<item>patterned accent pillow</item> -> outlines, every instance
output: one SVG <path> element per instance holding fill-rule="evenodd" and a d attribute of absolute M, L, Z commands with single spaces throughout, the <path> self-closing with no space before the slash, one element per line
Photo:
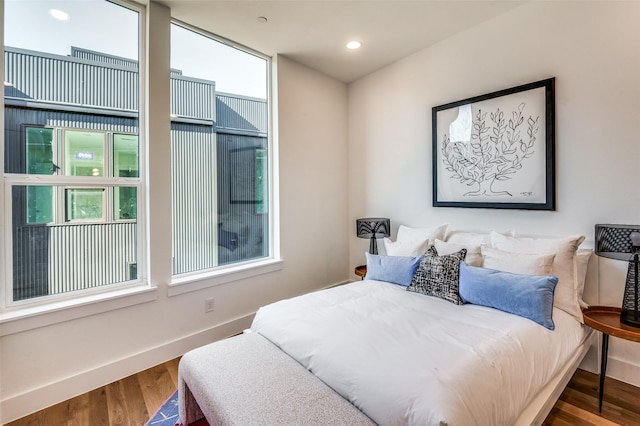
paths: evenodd
<path fill-rule="evenodd" d="M 419 265 L 407 290 L 426 295 L 438 297 L 458 305 L 464 304 L 459 295 L 459 286 L 460 262 L 464 260 L 467 252 L 464 248 L 457 252 L 442 256 L 438 256 L 436 249 L 432 245 L 424 255 Z"/>

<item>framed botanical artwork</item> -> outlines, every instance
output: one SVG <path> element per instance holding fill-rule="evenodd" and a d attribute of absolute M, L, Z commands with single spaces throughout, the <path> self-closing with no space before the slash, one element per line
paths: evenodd
<path fill-rule="evenodd" d="M 554 78 L 543 80 L 435 107 L 432 109 L 433 179 L 433 207 L 443 207 L 555 210 L 555 111 Z"/>

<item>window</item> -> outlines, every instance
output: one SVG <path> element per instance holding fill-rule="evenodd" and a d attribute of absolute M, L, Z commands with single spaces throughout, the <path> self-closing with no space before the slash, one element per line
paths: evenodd
<path fill-rule="evenodd" d="M 26 165 L 27 173 L 32 174 L 40 174 L 49 175 L 53 174 L 54 168 L 52 144 L 53 142 L 53 133 L 52 129 L 28 127 L 25 132 L 26 140 Z M 53 222 L 53 202 L 52 187 L 48 186 L 32 186 L 27 189 L 27 223 L 32 224 Z"/>
<path fill-rule="evenodd" d="M 139 177 L 139 158 L 138 139 L 136 135 L 115 134 L 113 137 L 113 177 Z M 114 212 L 115 220 L 131 220 L 137 218 L 137 196 L 135 187 L 116 187 L 114 198 Z"/>
<path fill-rule="evenodd" d="M 27 150 L 26 169 L 29 174 L 54 174 L 54 170 L 68 176 L 88 176 L 139 177 L 138 155 L 139 149 L 137 135 L 118 134 L 96 131 L 82 131 L 58 128 L 54 129 L 26 127 L 25 133 Z M 109 196 L 111 192 L 111 188 L 83 189 L 65 188 L 64 193 L 64 212 L 59 219 L 54 216 L 54 205 L 58 202 L 51 186 L 35 186 L 27 188 L 27 223 L 33 224 L 82 220 L 102 221 L 107 220 L 128 220 L 137 218 L 137 191 L 135 187 L 117 186 L 113 188 L 113 197 Z M 65 144 L 59 148 L 52 138 L 54 130 L 65 134 Z M 58 166 L 54 160 L 54 151 L 56 156 L 67 159 Z M 113 170 L 105 169 L 105 163 L 113 163 Z M 105 145 L 109 146 L 113 145 L 113 155 L 110 150 L 105 150 Z M 113 218 L 107 215 L 106 211 L 113 211 Z M 112 208 L 104 207 L 112 201 Z"/>
<path fill-rule="evenodd" d="M 184 25 L 173 24 L 171 39 L 172 93 L 172 120 L 171 127 L 172 161 L 173 274 L 178 276 L 205 271 L 211 271 L 223 266 L 265 259 L 272 255 L 270 238 L 269 195 L 269 153 L 268 124 L 269 120 L 268 79 L 268 59 L 258 54 L 237 48 L 211 35 Z"/>
<path fill-rule="evenodd" d="M 5 58 L 4 81 L 5 92 L 4 153 L 4 202 L 10 215 L 4 219 L 10 228 L 3 243 L 11 258 L 3 280 L 10 287 L 2 304 L 6 307 L 32 302 L 46 302 L 52 295 L 85 293 L 139 284 L 138 267 L 144 247 L 137 221 L 143 209 L 139 202 L 144 185 L 140 171 L 141 144 L 139 134 L 139 60 L 140 8 L 118 1 L 95 1 L 90 4 L 69 0 L 28 2 L 17 0 L 5 0 Z M 63 10 L 67 17 L 51 14 L 50 9 Z M 118 31 L 114 33 L 112 22 L 118 22 Z"/>
<path fill-rule="evenodd" d="M 4 0 L 4 91 L 3 180 L 4 252 L 2 309 L 46 302 L 140 285 L 145 281 L 145 221 L 145 141 L 140 132 L 140 39 L 143 7 L 126 0 L 96 0 L 88 3 L 74 0 Z M 250 266 L 273 255 L 271 229 L 271 148 L 269 136 L 268 58 L 182 24 L 172 24 L 171 116 L 171 167 L 173 275 L 181 277 L 242 263 Z M 71 19 L 61 19 L 48 13 L 51 8 L 65 11 Z M 113 32 L 113 22 L 117 22 L 118 31 Z"/>

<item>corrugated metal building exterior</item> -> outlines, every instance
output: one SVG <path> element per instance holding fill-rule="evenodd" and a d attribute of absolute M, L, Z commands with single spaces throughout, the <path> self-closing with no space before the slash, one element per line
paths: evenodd
<path fill-rule="evenodd" d="M 268 215 L 264 206 L 268 201 L 254 182 L 267 176 L 258 176 L 262 153 L 267 150 L 267 104 L 265 100 L 215 92 L 215 82 L 183 76 L 179 70 L 171 70 L 172 116 L 171 129 L 174 275 L 268 255 Z M 26 173 L 25 125 L 52 128 L 61 136 L 63 129 L 99 130 L 110 133 L 138 134 L 139 81 L 136 61 L 73 47 L 71 57 L 5 47 L 5 80 L 13 85 L 5 87 L 5 171 L 9 173 Z M 87 223 L 28 224 L 26 220 L 26 187 L 13 186 L 14 301 L 105 285 L 135 278 L 137 236 L 135 220 Z M 94 265 L 89 271 L 85 265 Z"/>

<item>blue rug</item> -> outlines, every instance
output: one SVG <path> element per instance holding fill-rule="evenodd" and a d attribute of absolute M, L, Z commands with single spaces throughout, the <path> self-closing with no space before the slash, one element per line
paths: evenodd
<path fill-rule="evenodd" d="M 179 414 L 178 399 L 178 392 L 176 391 L 163 405 L 155 414 L 146 424 L 146 426 L 174 426 L 180 424 Z"/>
<path fill-rule="evenodd" d="M 144 426 L 183 426 L 179 418 L 178 391 L 175 391 L 174 393 L 151 418 Z M 192 426 L 209 426 L 208 422 L 204 419 L 203 419 L 189 425 Z"/>

